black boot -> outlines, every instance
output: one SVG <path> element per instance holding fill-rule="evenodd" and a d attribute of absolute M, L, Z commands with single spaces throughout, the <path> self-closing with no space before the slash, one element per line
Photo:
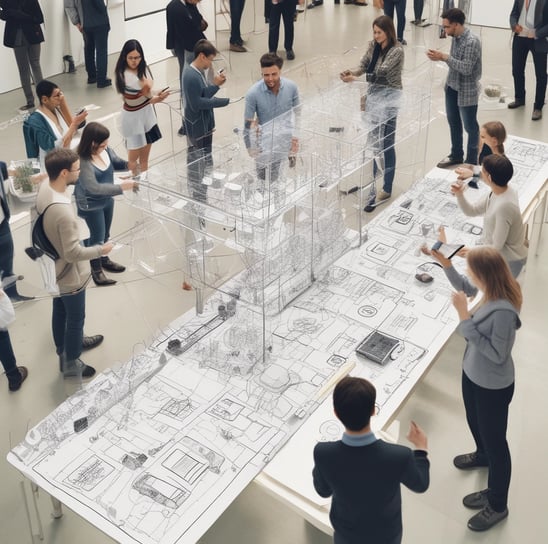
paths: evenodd
<path fill-rule="evenodd" d="M 70 55 L 64 55 L 63 58 L 64 68 L 64 72 L 72 73 L 76 73 L 76 69 L 73 57 Z"/>
<path fill-rule="evenodd" d="M 26 367 L 22 366 L 17 366 L 12 372 L 6 373 L 8 380 L 9 387 L 9 391 L 14 392 L 20 389 L 22 383 L 24 382 L 28 375 L 28 371 Z"/>
<path fill-rule="evenodd" d="M 91 272 L 92 278 L 94 282 L 97 286 L 107 286 L 116 284 L 116 281 L 108 278 L 105 275 L 102 268 L 101 260 L 99 257 L 98 259 L 94 259 L 90 261 L 91 267 Z"/>
<path fill-rule="evenodd" d="M 114 262 L 107 256 L 102 256 L 101 258 L 101 262 L 102 268 L 108 271 L 115 273 L 120 273 L 125 271 L 126 267 L 118 263 Z"/>

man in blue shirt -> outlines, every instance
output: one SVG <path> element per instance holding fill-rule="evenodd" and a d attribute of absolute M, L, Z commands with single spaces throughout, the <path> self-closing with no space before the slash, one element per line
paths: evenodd
<path fill-rule="evenodd" d="M 318 443 L 314 449 L 313 483 L 318 494 L 323 497 L 332 497 L 330 518 L 334 531 L 334 544 L 361 544 L 365 542 L 389 544 L 400 544 L 402 538 L 401 483 L 413 491 L 421 493 L 429 488 L 429 461 L 427 457 L 427 437 L 419 426 L 412 422 L 407 438 L 417 449 L 413 451 L 405 446 L 387 443 L 375 437 L 370 428 L 370 418 L 375 412 L 376 391 L 373 385 L 365 379 L 354 377 L 345 377 L 336 386 L 333 395 L 334 413 L 346 428 L 341 441 Z"/>
<path fill-rule="evenodd" d="M 267 186 L 278 179 L 282 161 L 289 156 L 291 162 L 298 149 L 299 144 L 296 129 L 299 106 L 299 96 L 296 84 L 292 81 L 280 76 L 284 60 L 276 54 L 269 53 L 263 55 L 260 60 L 262 79 L 253 85 L 246 94 L 244 120 L 245 124 L 244 139 L 249 155 L 256 159 L 258 176 L 260 180 L 268 182 Z"/>

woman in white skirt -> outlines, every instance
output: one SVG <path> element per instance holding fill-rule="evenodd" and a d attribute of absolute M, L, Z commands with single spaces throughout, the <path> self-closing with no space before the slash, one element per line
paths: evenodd
<path fill-rule="evenodd" d="M 127 40 L 123 47 L 115 69 L 115 82 L 117 91 L 123 96 L 124 103 L 121 118 L 121 131 L 124 138 L 128 152 L 128 167 L 135 174 L 140 173 L 142 178 L 148 169 L 148 162 L 152 143 L 160 139 L 161 135 L 153 105 L 164 100 L 170 93 L 166 90 L 153 94 L 153 81 L 151 73 L 147 65 L 141 45 L 137 40 Z"/>

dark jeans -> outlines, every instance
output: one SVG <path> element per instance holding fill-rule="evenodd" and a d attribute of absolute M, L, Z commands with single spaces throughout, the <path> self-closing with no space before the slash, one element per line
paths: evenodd
<path fill-rule="evenodd" d="M 488 480 L 489 491 L 488 496 L 489 503 L 495 511 L 503 511 L 507 506 L 508 491 L 511 477 L 511 458 L 506 436 L 509 405 L 512 399 L 514 390 L 514 383 L 503 389 L 487 389 L 479 386 L 472 382 L 463 372 L 462 377 L 462 391 L 467 421 L 475 442 L 478 455 L 487 459 L 489 469 Z"/>
<path fill-rule="evenodd" d="M 396 162 L 395 141 L 397 118 L 397 110 L 387 110 L 394 115 L 390 115 L 387 121 L 378 127 L 378 137 L 380 140 L 380 145 L 384 155 L 384 173 L 383 190 L 387 193 L 391 194 L 395 173 Z M 375 179 L 378 171 L 377 161 L 373 160 L 373 172 Z"/>
<path fill-rule="evenodd" d="M 113 198 L 109 198 L 104 207 L 94 210 L 78 210 L 78 215 L 85 220 L 90 232 L 90 237 L 85 242 L 85 246 L 102 245 L 110 238 L 110 230 L 113 218 L 114 202 Z"/>
<path fill-rule="evenodd" d="M 108 35 L 109 31 L 108 26 L 101 26 L 83 30 L 84 45 L 85 67 L 89 79 L 96 79 L 98 84 L 104 83 L 107 78 Z"/>
<path fill-rule="evenodd" d="M 424 7 L 424 0 L 414 0 L 414 11 L 415 21 L 421 21 Z"/>
<path fill-rule="evenodd" d="M 542 109 L 545 101 L 547 82 L 547 53 L 539 52 L 535 51 L 535 39 L 521 37 L 514 35 L 512 46 L 512 73 L 514 81 L 514 87 L 515 91 L 514 95 L 517 102 L 525 103 L 525 97 L 526 93 L 525 86 L 525 70 L 528 53 L 531 52 L 534 65 L 536 80 L 536 85 L 534 109 Z"/>
<path fill-rule="evenodd" d="M 403 40 L 403 35 L 406 21 L 405 16 L 406 4 L 407 0 L 384 0 L 384 14 L 394 19 L 394 9 L 396 10 L 397 20 L 397 38 L 399 41 Z"/>
<path fill-rule="evenodd" d="M 211 170 L 213 165 L 212 152 L 212 134 L 196 139 L 188 137 L 189 143 L 187 150 L 187 170 L 188 188 L 190 196 L 195 200 L 201 202 L 207 202 L 207 185 L 202 183 L 204 177 L 207 171 Z"/>
<path fill-rule="evenodd" d="M 477 105 L 461 107 L 458 106 L 458 92 L 450 87 L 446 86 L 445 91 L 445 96 L 446 114 L 450 129 L 451 143 L 451 148 L 450 157 L 457 160 L 462 160 L 464 156 L 463 137 L 463 125 L 468 137 L 466 158 L 464 162 L 474 165 L 477 164 L 479 148 L 479 125 L 477 121 Z"/>
<path fill-rule="evenodd" d="M 179 78 L 181 102 L 181 111 L 184 116 L 184 95 L 182 82 L 182 78 L 184 71 L 191 63 L 194 59 L 194 54 L 192 51 L 188 51 L 183 48 L 175 48 L 174 51 L 177 57 L 179 66 Z M 182 119 L 181 127 L 184 127 L 184 122 Z"/>
<path fill-rule="evenodd" d="M 0 225 L 0 278 L 3 279 L 10 276 L 13 276 L 13 267 L 14 247 L 13 240 L 8 220 L 4 220 Z M 11 296 L 16 294 L 16 285 L 14 281 L 10 286 L 6 286 L 4 289 L 7 295 Z"/>
<path fill-rule="evenodd" d="M 0 330 L 0 361 L 3 367 L 8 378 L 14 374 L 18 374 L 15 355 L 12 346 L 8 330 Z"/>
<path fill-rule="evenodd" d="M 240 27 L 240 24 L 245 4 L 245 0 L 230 0 L 229 4 L 230 8 L 231 29 L 230 40 L 229 40 L 231 44 L 241 44 L 242 42 Z"/>
<path fill-rule="evenodd" d="M 284 0 L 280 3 L 271 5 L 269 15 L 269 28 L 268 43 L 269 51 L 273 52 L 277 50 L 278 46 L 280 27 L 280 19 L 283 18 L 284 30 L 284 47 L 286 51 L 293 50 L 294 32 L 294 18 L 296 10 L 296 0 Z"/>
<path fill-rule="evenodd" d="M 58 355 L 65 354 L 67 361 L 73 361 L 80 357 L 82 349 L 83 332 L 85 317 L 85 287 L 73 294 L 62 295 L 53 299 L 52 326 L 53 337 L 56 349 Z"/>

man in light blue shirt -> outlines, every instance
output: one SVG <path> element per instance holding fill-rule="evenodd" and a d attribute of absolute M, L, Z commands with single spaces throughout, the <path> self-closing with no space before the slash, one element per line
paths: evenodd
<path fill-rule="evenodd" d="M 246 94 L 245 103 L 245 120 L 244 141 L 249 154 L 256 159 L 258 178 L 269 183 L 274 182 L 278 179 L 283 158 L 289 157 L 291 166 L 299 144 L 296 129 L 296 123 L 299 106 L 299 96 L 296 84 L 292 81 L 281 77 L 281 71 L 283 64 L 283 59 L 275 54 L 269 53 L 263 55 L 260 60 L 262 79 L 253 85 Z"/>

